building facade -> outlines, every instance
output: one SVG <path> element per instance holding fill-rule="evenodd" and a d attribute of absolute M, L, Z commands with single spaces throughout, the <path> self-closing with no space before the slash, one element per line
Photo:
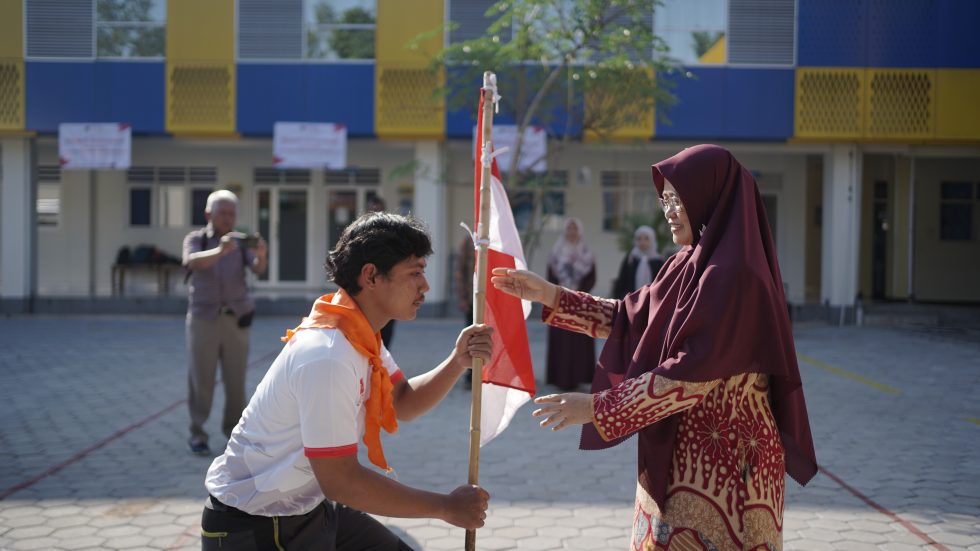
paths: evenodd
<path fill-rule="evenodd" d="M 179 270 L 119 270 L 119 250 L 147 245 L 177 256 L 185 233 L 203 224 L 203 201 L 211 190 L 228 187 L 240 195 L 239 222 L 243 229 L 260 232 L 270 241 L 270 270 L 252 283 L 259 297 L 310 298 L 327 289 L 322 261 L 341 230 L 377 196 L 392 210 L 413 213 L 430 225 L 436 251 L 429 263 L 431 313 L 444 312 L 453 300 L 451 272 L 463 233 L 457 226 L 472 219 L 472 135 L 476 110 L 451 111 L 431 93 L 454 74 L 429 72 L 431 55 L 446 43 L 482 35 L 491 0 L 154 0 L 141 12 L 108 0 L 20 0 L 0 3 L 0 307 L 4 311 L 37 311 L 39 301 L 82 300 L 91 305 L 115 296 L 180 296 L 185 292 Z M 609 294 L 624 251 L 618 248 L 618 229 L 629 214 L 657 211 L 649 166 L 689 145 L 708 142 L 726 146 L 756 175 L 773 227 L 788 300 L 791 304 L 843 310 L 864 299 L 956 303 L 980 303 L 980 36 L 972 27 L 980 18 L 980 4 L 971 0 L 670 0 L 650 18 L 686 71 L 662 76 L 678 101 L 659 119 L 651 115 L 603 143 L 582 136 L 548 156 L 556 184 L 544 190 L 516 191 L 511 200 L 519 224 L 524 206 L 547 209 L 540 244 L 529 251 L 532 269 L 541 272 L 565 216 L 581 218 L 598 261 L 598 294 Z M 277 121 L 342 123 L 348 130 L 348 167 L 343 170 L 276 170 L 272 162 L 272 128 Z M 61 170 L 58 152 L 58 125 L 69 122 L 123 122 L 133 127 L 132 166 L 127 170 Z M 404 44 L 451 21 L 459 25 L 409 50 Z M 705 39 L 703 47 L 690 46 L 695 34 Z M 532 202 L 527 193 L 548 195 Z"/>

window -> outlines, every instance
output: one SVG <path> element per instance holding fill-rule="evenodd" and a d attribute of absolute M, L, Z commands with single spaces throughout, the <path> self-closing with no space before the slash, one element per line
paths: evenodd
<path fill-rule="evenodd" d="M 662 5 L 654 8 L 654 33 L 665 41 L 669 48 L 668 54 L 685 65 L 695 65 L 707 63 L 717 64 L 726 62 L 725 41 L 727 22 L 727 0 L 668 0 Z"/>
<path fill-rule="evenodd" d="M 972 240 L 972 217 L 974 208 L 973 195 L 973 185 L 968 182 L 942 182 L 940 186 L 940 240 Z"/>
<path fill-rule="evenodd" d="M 602 171 L 600 177 L 603 200 L 603 230 L 615 232 L 620 230 L 628 217 L 636 214 L 648 216 L 662 212 L 655 187 L 651 185 L 649 172 L 636 171 L 632 172 Z"/>
<path fill-rule="evenodd" d="M 132 184 L 129 191 L 130 199 L 130 226 L 152 226 L 178 228 L 207 225 L 204 213 L 207 197 L 215 189 L 216 169 L 212 167 L 131 167 L 128 172 L 128 181 Z"/>
<path fill-rule="evenodd" d="M 152 189 L 141 187 L 130 188 L 130 226 L 150 226 L 151 222 L 151 195 Z"/>
<path fill-rule="evenodd" d="M 166 0 L 97 0 L 96 9 L 96 49 L 98 57 L 151 58 L 162 58 L 165 53 Z"/>
<path fill-rule="evenodd" d="M 61 171 L 58 165 L 39 165 L 38 170 L 38 189 L 36 203 L 36 220 L 38 226 L 47 227 L 54 227 L 58 225 L 60 213 Z"/>
<path fill-rule="evenodd" d="M 305 57 L 311 59 L 334 60 L 345 59 L 362 60 L 375 58 L 376 3 L 372 0 L 307 0 L 304 11 Z"/>
<path fill-rule="evenodd" d="M 520 233 L 529 230 L 535 213 L 541 213 L 543 228 L 552 231 L 561 230 L 565 209 L 565 189 L 568 179 L 568 172 L 563 170 L 555 170 L 548 173 L 536 174 L 531 174 L 519 181 L 517 189 L 509 191 L 508 196 L 516 227 Z"/>

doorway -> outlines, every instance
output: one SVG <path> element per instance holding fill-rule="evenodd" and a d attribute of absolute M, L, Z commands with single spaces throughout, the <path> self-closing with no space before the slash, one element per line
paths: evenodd
<path fill-rule="evenodd" d="M 380 199 L 380 193 L 378 187 L 329 187 L 327 195 L 327 237 L 328 251 L 335 247 L 344 229 L 360 215 L 366 211 L 368 203 Z"/>
<path fill-rule="evenodd" d="M 307 257 L 309 196 L 308 189 L 304 187 L 280 186 L 257 186 L 256 199 L 258 230 L 267 239 L 269 247 L 269 267 L 265 274 L 258 277 L 259 281 L 272 285 L 286 283 L 305 284 L 307 280 Z"/>
<path fill-rule="evenodd" d="M 874 182 L 873 190 L 872 237 L 872 298 L 876 300 L 884 300 L 886 295 L 888 220 L 889 216 L 888 209 L 888 182 L 879 180 Z"/>

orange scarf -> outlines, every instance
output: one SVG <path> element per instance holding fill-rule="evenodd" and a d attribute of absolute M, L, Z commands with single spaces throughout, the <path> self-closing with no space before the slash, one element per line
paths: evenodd
<path fill-rule="evenodd" d="M 365 426 L 363 440 L 368 450 L 368 457 L 372 463 L 387 472 L 392 471 L 385 458 L 380 438 L 380 428 L 384 428 L 389 434 L 397 431 L 397 423 L 392 394 L 393 385 L 380 357 L 381 343 L 380 335 L 374 332 L 360 308 L 346 292 L 341 290 L 336 293 L 324 295 L 317 299 L 309 316 L 303 319 L 299 326 L 292 330 L 288 330 L 282 341 L 287 343 L 297 331 L 310 328 L 338 328 L 359 353 L 368 358 L 371 367 L 370 394 L 365 403 Z"/>

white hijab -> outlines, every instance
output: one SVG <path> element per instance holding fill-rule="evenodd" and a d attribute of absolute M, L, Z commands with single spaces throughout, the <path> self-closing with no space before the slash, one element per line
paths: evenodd
<path fill-rule="evenodd" d="M 558 278 L 558 282 L 561 286 L 572 289 L 577 289 L 580 282 L 594 267 L 594 256 L 586 242 L 582 224 L 577 218 L 570 218 L 566 221 L 565 229 L 559 237 L 552 249 L 549 261 L 549 265 Z M 568 241 L 564 235 L 570 225 L 575 225 L 578 230 L 579 240 L 575 243 Z"/>
<path fill-rule="evenodd" d="M 635 276 L 634 285 L 634 289 L 639 289 L 651 283 L 655 274 L 651 272 L 649 260 L 660 258 L 655 232 L 652 227 L 645 225 L 638 227 L 634 233 L 634 243 L 639 236 L 644 235 L 648 236 L 650 244 L 649 249 L 645 252 L 635 245 L 630 253 L 630 257 L 638 260 Z"/>

